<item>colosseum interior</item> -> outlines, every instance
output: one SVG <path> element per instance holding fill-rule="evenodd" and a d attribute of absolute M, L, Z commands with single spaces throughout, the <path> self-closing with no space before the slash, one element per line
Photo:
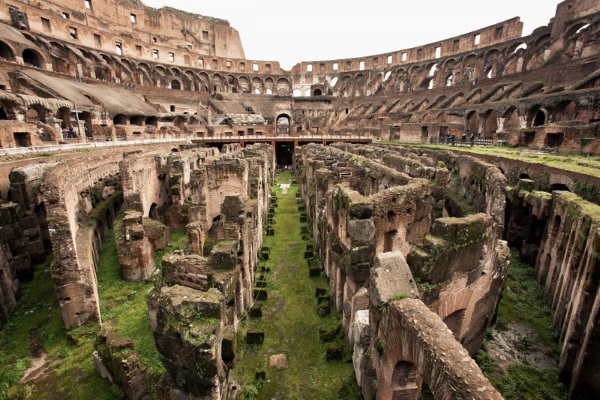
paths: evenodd
<path fill-rule="evenodd" d="M 0 399 L 395 399 L 599 399 L 600 391 L 600 3 L 595 0 L 566 0 L 558 4 L 553 19 L 526 37 L 518 17 L 418 47 L 349 59 L 302 61 L 286 72 L 278 62 L 246 59 L 239 33 L 225 20 L 166 7 L 156 10 L 137 0 L 0 0 Z"/>

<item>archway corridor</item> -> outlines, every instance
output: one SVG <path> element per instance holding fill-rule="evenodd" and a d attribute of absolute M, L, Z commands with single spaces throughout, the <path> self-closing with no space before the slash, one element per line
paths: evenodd
<path fill-rule="evenodd" d="M 265 236 L 264 245 L 270 249 L 268 259 L 260 262 L 256 275 L 258 281 L 263 274 L 269 299 L 262 301 L 258 300 L 256 304 L 261 305 L 262 317 L 251 317 L 252 311 L 240 322 L 238 337 L 238 353 L 236 357 L 235 367 L 232 371 L 234 380 L 242 385 L 247 399 L 360 399 L 359 389 L 355 382 L 350 350 L 345 343 L 341 326 L 341 316 L 332 305 L 330 314 L 320 315 L 316 293 L 318 288 L 328 290 L 329 284 L 323 273 L 315 277 L 309 277 L 309 268 L 305 253 L 313 240 L 299 210 L 302 206 L 296 196 L 298 188 L 292 181 L 289 171 L 280 172 L 272 191 L 276 193 L 277 201 L 273 224 L 274 234 Z M 264 342 L 260 344 L 247 344 L 246 339 L 248 332 L 264 332 Z M 331 341 L 327 342 L 320 340 L 320 332 L 329 334 Z M 289 189 L 281 188 L 281 184 L 290 184 Z M 336 355 L 336 348 L 342 351 Z"/>

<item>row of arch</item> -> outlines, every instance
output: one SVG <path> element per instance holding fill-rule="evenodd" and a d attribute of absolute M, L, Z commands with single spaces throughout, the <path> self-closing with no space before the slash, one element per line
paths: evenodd
<path fill-rule="evenodd" d="M 363 71 L 354 74 L 346 73 L 328 82 L 334 96 L 345 97 L 356 97 L 383 94 L 408 92 L 438 88 L 470 83 L 474 85 L 480 80 L 510 75 L 520 72 L 533 70 L 547 63 L 563 62 L 580 58 L 587 47 L 595 45 L 600 38 L 600 21 L 579 21 L 568 28 L 559 40 L 553 42 L 549 32 L 531 36 L 523 39 L 505 43 L 504 47 L 489 48 L 479 53 L 472 53 L 408 65 L 398 66 L 385 72 Z"/>

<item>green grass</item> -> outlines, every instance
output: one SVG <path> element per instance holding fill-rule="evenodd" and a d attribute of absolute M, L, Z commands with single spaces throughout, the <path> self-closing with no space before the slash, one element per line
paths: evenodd
<path fill-rule="evenodd" d="M 128 282 L 121 279 L 114 237 L 112 230 L 105 243 L 98 265 L 98 287 L 102 320 L 102 328 L 116 331 L 119 335 L 127 337 L 133 340 L 135 350 L 142 360 L 155 382 L 165 370 L 160 360 L 159 354 L 155 346 L 154 338 L 151 330 L 146 299 L 148 293 L 154 285 L 151 281 L 141 282 Z M 186 232 L 171 232 L 171 243 L 164 249 L 158 251 L 155 257 L 155 266 L 160 269 L 162 256 L 171 251 L 185 247 L 189 241 Z"/>
<path fill-rule="evenodd" d="M 396 142 L 385 142 L 385 143 L 405 146 L 410 147 L 417 147 L 438 150 L 450 150 L 459 152 L 484 155 L 516 160 L 536 164 L 540 164 L 559 169 L 596 177 L 600 177 L 600 157 L 596 156 L 589 156 L 577 154 L 549 153 L 529 150 L 523 147 L 513 148 L 505 146 L 465 147 L 455 147 L 448 145 L 441 145 L 410 143 Z"/>
<path fill-rule="evenodd" d="M 533 337 L 528 339 L 523 348 L 517 350 L 526 352 L 528 343 L 538 342 L 549 349 L 550 355 L 557 360 L 560 353 L 560 345 L 558 341 L 558 334 L 552 326 L 552 313 L 546 302 L 545 296 L 541 286 L 534 277 L 533 267 L 521 262 L 517 250 L 513 249 L 505 288 L 500 304 L 496 323 L 493 329 L 498 330 L 507 330 L 510 323 L 517 323 L 527 325 L 535 332 Z M 568 397 L 566 388 L 560 381 L 557 368 L 548 368 L 544 369 L 518 363 L 512 363 L 505 372 L 500 367 L 487 351 L 487 342 L 493 335 L 491 328 L 484 342 L 484 346 L 477 356 L 477 362 L 484 373 L 507 400 L 566 400 Z"/>
<path fill-rule="evenodd" d="M 36 266 L 35 280 L 22 285 L 23 294 L 9 322 L 0 333 L 0 400 L 28 398 L 32 400 L 43 399 L 80 399 L 111 400 L 125 398 L 120 388 L 101 378 L 94 368 L 92 356 L 94 349 L 93 345 L 99 326 L 96 322 L 90 322 L 68 332 L 64 329 L 51 275 L 52 257 L 44 263 Z M 133 340 L 135 348 L 155 382 L 164 369 L 160 362 L 151 331 L 145 295 L 152 286 L 151 282 L 126 282 L 121 279 L 117 259 L 113 232 L 112 230 L 104 242 L 98 265 L 98 286 L 104 329 L 110 328 Z M 29 350 L 30 339 L 33 332 L 47 355 L 47 360 L 52 364 L 46 375 L 28 384 L 19 384 L 19 380 L 30 363 Z M 158 253 L 156 266 L 160 266 L 160 259 L 164 253 L 187 245 L 187 234 L 174 231 L 171 237 L 172 244 Z"/>
<path fill-rule="evenodd" d="M 319 328 L 330 329 L 340 323 L 340 315 L 333 311 L 330 315 L 322 317 L 317 313 L 316 287 L 329 288 L 325 277 L 309 278 L 307 262 L 303 257 L 307 242 L 301 239 L 300 213 L 296 201 L 297 186 L 292 186 L 286 195 L 282 195 L 280 188 L 275 188 L 278 198 L 278 205 L 275 215 L 275 236 L 266 236 L 264 245 L 269 246 L 271 251 L 269 261 L 262 263 L 272 269 L 266 276 L 269 299 L 263 303 L 263 317 L 259 319 L 247 319 L 240 326 L 236 364 L 233 372 L 235 381 L 242 382 L 247 391 L 240 399 L 269 399 L 273 398 L 290 399 L 360 399 L 349 352 L 346 347 L 342 360 L 326 362 L 325 355 L 328 344 L 319 340 Z M 262 345 L 245 345 L 245 332 L 249 329 L 264 330 L 265 340 Z M 268 365 L 268 356 L 280 353 L 286 353 L 288 365 L 286 369 L 278 370 Z M 256 369 L 266 371 L 266 382 L 254 381 Z M 279 174 L 279 183 L 292 182 L 289 172 Z M 341 337 L 335 343 L 346 346 Z"/>
<path fill-rule="evenodd" d="M 51 275 L 52 258 L 48 257 L 46 262 L 35 267 L 35 279 L 31 282 L 22 285 L 23 294 L 9 322 L 0 333 L 0 399 L 19 399 L 28 394 L 28 399 L 79 399 L 90 398 L 107 400 L 120 398 L 120 390 L 113 391 L 108 383 L 99 376 L 94 369 L 92 358 L 93 346 L 97 324 L 87 324 L 67 334 L 63 325 Z M 30 363 L 29 346 L 33 334 L 47 355 L 47 359 L 54 364 L 45 376 L 28 384 L 19 384 L 19 380 Z"/>
<path fill-rule="evenodd" d="M 552 350 L 556 359 L 560 353 L 560 345 L 558 341 L 558 332 L 553 328 L 552 319 L 552 311 L 546 302 L 546 297 L 541 286 L 535 278 L 533 267 L 519 260 L 518 250 L 513 249 L 511 253 L 511 262 L 506 281 L 506 285 L 500 305 L 495 329 L 501 330 L 506 329 L 507 325 L 513 322 L 524 323 L 532 327 L 541 343 Z"/>

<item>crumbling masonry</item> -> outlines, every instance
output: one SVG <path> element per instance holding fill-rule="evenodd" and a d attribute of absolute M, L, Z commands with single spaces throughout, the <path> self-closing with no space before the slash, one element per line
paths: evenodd
<path fill-rule="evenodd" d="M 515 18 L 434 43 L 388 53 L 348 59 L 304 61 L 285 72 L 276 61 L 246 60 L 239 34 L 227 21 L 168 8 L 152 9 L 137 1 L 106 0 L 32 3 L 0 0 L 0 219 L 0 330 L 8 321 L 21 295 L 21 283 L 35 278 L 35 264 L 54 252 L 52 275 L 66 330 L 101 319 L 95 267 L 107 233 L 114 228 L 122 277 L 128 280 L 158 279 L 148 303 L 157 347 L 167 371 L 159 385 L 159 398 L 226 398 L 233 394 L 227 372 L 234 364 L 238 318 L 252 306 L 252 287 L 269 205 L 269 189 L 277 163 L 294 167 L 319 255 L 331 284 L 332 303 L 343 315 L 345 337 L 353 346 L 356 378 L 366 399 L 415 398 L 426 384 L 436 398 L 500 398 L 470 358 L 480 348 L 485 331 L 494 317 L 507 270 L 508 246 L 520 248 L 521 257 L 532 264 L 552 306 L 562 345 L 560 371 L 572 394 L 600 394 L 598 330 L 600 251 L 599 227 L 600 179 L 578 171 L 570 172 L 493 155 L 461 156 L 450 152 L 367 144 L 381 139 L 465 145 L 507 144 L 537 150 L 600 155 L 600 72 L 598 68 L 600 7 L 597 1 L 571 0 L 560 2 L 550 23 L 523 37 L 522 22 Z M 122 385 L 129 398 L 143 398 L 149 385 L 129 340 L 100 331 L 96 341 L 96 365 L 102 375 Z M 154 262 L 155 252 L 168 244 L 170 230 L 185 230 L 190 238 L 190 252 L 166 255 L 158 277 Z M 46 158 L 64 149 L 79 150 Z"/>

